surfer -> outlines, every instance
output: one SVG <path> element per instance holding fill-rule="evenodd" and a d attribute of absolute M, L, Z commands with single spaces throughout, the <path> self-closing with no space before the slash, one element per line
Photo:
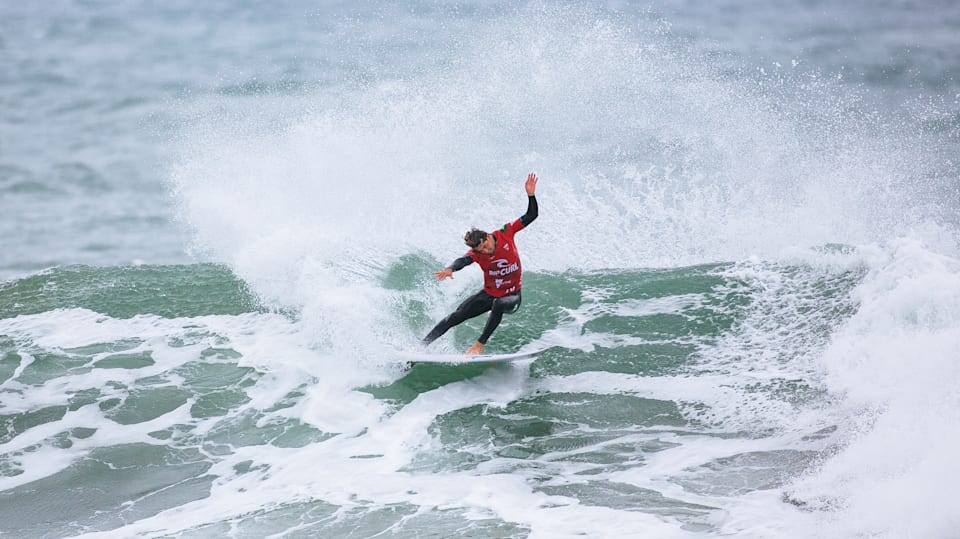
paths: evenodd
<path fill-rule="evenodd" d="M 422 341 L 424 345 L 429 345 L 451 328 L 465 321 L 490 311 L 490 315 L 480 337 L 464 354 L 470 356 L 480 354 L 487 341 L 501 321 L 503 314 L 512 314 L 519 309 L 521 301 L 521 264 L 513 236 L 534 221 L 538 215 L 538 205 L 534 194 L 538 179 L 535 173 L 529 173 L 524 186 L 528 197 L 528 206 L 525 214 L 515 221 L 506 224 L 500 229 L 491 233 L 473 228 L 465 234 L 464 239 L 470 250 L 463 256 L 455 260 L 447 267 L 435 273 L 439 281 L 452 277 L 454 272 L 476 262 L 484 272 L 484 288 L 462 302 L 456 310 L 438 323 Z"/>

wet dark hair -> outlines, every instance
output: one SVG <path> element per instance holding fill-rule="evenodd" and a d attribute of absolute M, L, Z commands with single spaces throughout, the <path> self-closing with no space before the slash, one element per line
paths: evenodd
<path fill-rule="evenodd" d="M 481 230 L 476 228 L 473 228 L 464 235 L 464 240 L 467 245 L 472 248 L 476 248 L 479 244 L 485 240 L 487 236 L 487 232 Z"/>

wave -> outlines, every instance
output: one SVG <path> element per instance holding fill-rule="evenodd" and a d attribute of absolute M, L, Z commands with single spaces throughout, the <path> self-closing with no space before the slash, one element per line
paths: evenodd
<path fill-rule="evenodd" d="M 673 534 L 684 528 L 710 534 L 802 536 L 815 528 L 821 536 L 894 536 L 921 531 L 928 536 L 948 536 L 956 522 L 945 490 L 957 477 L 951 456 L 938 441 L 956 438 L 950 391 L 957 337 L 954 287 L 960 263 L 909 239 L 887 245 L 796 250 L 778 261 L 749 260 L 666 269 L 530 272 L 523 311 L 506 320 L 492 345 L 510 348 L 532 342 L 549 350 L 533 364 L 494 369 L 422 367 L 404 373 L 378 340 L 376 328 L 353 328 L 369 342 L 352 350 L 318 337 L 309 315 L 265 309 L 243 293 L 239 302 L 224 299 L 244 289 L 225 268 L 208 265 L 130 268 L 63 268 L 3 285 L 20 298 L 6 305 L 0 324 L 0 378 L 4 397 L 1 481 L 6 531 L 96 536 L 184 532 L 188 535 L 265 522 L 278 532 L 296 527 L 332 534 L 345 522 L 330 515 L 346 511 L 349 524 L 373 534 L 381 521 L 413 536 L 426 525 L 418 510 L 446 504 L 452 509 L 431 514 L 442 529 L 507 529 L 519 536 L 572 529 L 592 533 L 621 525 Z M 412 336 L 428 327 L 435 313 L 457 298 L 424 290 L 432 259 L 409 254 L 376 277 L 377 289 L 402 305 L 385 313 L 396 332 Z M 38 518 L 46 494 L 73 486 L 112 492 L 69 507 L 62 519 Z M 440 346 L 468 342 L 480 328 L 477 321 L 455 330 Z M 489 487 L 514 501 L 517 512 L 479 494 Z M 131 472 L 140 478 L 141 492 L 108 485 L 129 484 Z M 132 307 L 123 290 L 141 290 L 139 307 Z M 911 519 L 923 504 L 923 523 Z"/>

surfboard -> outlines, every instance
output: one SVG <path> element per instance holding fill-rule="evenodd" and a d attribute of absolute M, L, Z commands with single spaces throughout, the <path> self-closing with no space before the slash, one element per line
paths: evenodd
<path fill-rule="evenodd" d="M 411 364 L 427 363 L 438 364 L 461 364 L 490 363 L 511 362 L 520 360 L 536 358 L 543 353 L 546 349 L 536 349 L 538 350 L 524 351 L 507 354 L 485 354 L 470 356 L 465 356 L 462 354 L 432 354 L 424 352 L 417 353 L 409 352 L 400 354 L 400 358 L 404 361 Z"/>

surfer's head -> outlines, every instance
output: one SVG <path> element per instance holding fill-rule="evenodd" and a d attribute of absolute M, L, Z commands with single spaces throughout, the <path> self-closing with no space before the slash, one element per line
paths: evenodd
<path fill-rule="evenodd" d="M 493 237 L 486 232 L 475 228 L 473 228 L 464 235 L 464 242 L 476 252 L 488 255 L 494 254 L 495 244 Z"/>

